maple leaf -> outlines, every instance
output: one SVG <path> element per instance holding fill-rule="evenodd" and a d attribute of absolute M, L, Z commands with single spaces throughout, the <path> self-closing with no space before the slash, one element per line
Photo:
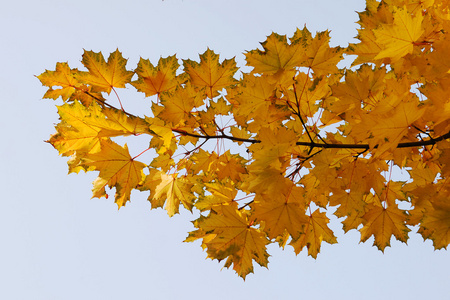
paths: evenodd
<path fill-rule="evenodd" d="M 318 100 L 324 99 L 329 96 L 331 91 L 328 83 L 326 79 L 318 80 L 311 80 L 308 75 L 304 73 L 300 73 L 296 78 L 295 90 L 287 91 L 288 99 L 287 101 L 290 103 L 290 107 L 295 113 L 299 108 L 301 116 L 309 117 L 313 117 L 318 110 L 319 106 Z"/>
<path fill-rule="evenodd" d="M 183 61 L 185 72 L 189 75 L 192 85 L 202 88 L 206 88 L 205 95 L 211 99 L 218 95 L 218 91 L 226 87 L 233 85 L 236 81 L 233 77 L 237 70 L 236 63 L 233 59 L 224 60 L 220 65 L 219 60 L 219 55 L 216 54 L 208 48 L 200 57 L 200 63 L 188 59 Z"/>
<path fill-rule="evenodd" d="M 105 60 L 102 54 L 91 51 L 85 51 L 83 55 L 82 63 L 90 72 L 78 72 L 76 78 L 83 82 L 94 86 L 100 90 L 109 94 L 113 87 L 124 88 L 126 83 L 130 83 L 134 72 L 126 70 L 126 66 L 127 60 L 123 58 L 121 52 L 117 50 L 111 53 L 107 62 Z"/>
<path fill-rule="evenodd" d="M 386 74 L 386 68 L 380 68 L 372 69 L 372 67 L 368 65 L 363 65 L 356 71 L 347 70 L 345 74 L 345 81 L 338 83 L 332 87 L 333 96 L 339 98 L 338 101 L 332 102 L 328 108 L 337 114 L 341 114 L 347 112 L 354 114 L 361 113 L 357 110 L 365 109 L 366 110 L 373 109 L 383 96 L 383 91 L 386 85 L 384 81 Z"/>
<path fill-rule="evenodd" d="M 373 235 L 375 238 L 374 243 L 378 248 L 380 250 L 384 252 L 385 246 L 390 246 L 390 240 L 393 234 L 399 241 L 406 243 L 410 229 L 406 227 L 406 222 L 407 216 L 406 212 L 399 209 L 394 203 L 385 208 L 378 206 L 372 206 L 363 218 L 364 226 L 359 230 L 361 233 L 361 241 L 364 242 Z"/>
<path fill-rule="evenodd" d="M 147 59 L 143 59 L 141 58 L 135 71 L 139 78 L 131 83 L 138 91 L 145 93 L 145 96 L 148 97 L 172 90 L 186 80 L 186 76 L 177 76 L 176 73 L 179 67 L 178 61 L 175 55 L 160 59 L 157 66 L 153 66 L 151 62 Z"/>
<path fill-rule="evenodd" d="M 306 224 L 300 237 L 291 241 L 290 245 L 294 247 L 294 250 L 296 254 L 300 253 L 302 249 L 306 246 L 308 250 L 308 255 L 312 256 L 313 258 L 317 258 L 317 256 L 320 251 L 322 241 L 325 241 L 331 244 L 337 243 L 337 240 L 330 228 L 326 225 L 329 223 L 329 220 L 325 213 L 315 210 L 309 217 L 309 222 Z"/>
<path fill-rule="evenodd" d="M 304 230 L 304 227 L 308 224 L 309 220 L 305 213 L 305 200 L 303 197 L 304 191 L 300 188 L 292 185 L 277 197 L 257 197 L 252 205 L 252 219 L 258 222 L 263 221 L 264 223 L 264 229 L 267 233 L 269 238 L 275 238 L 282 235 L 286 229 L 293 239 L 297 239 Z"/>
<path fill-rule="evenodd" d="M 215 101 L 211 101 L 210 104 L 211 109 L 213 110 L 215 115 L 227 115 L 230 113 L 231 107 L 223 97 L 222 97 Z"/>
<path fill-rule="evenodd" d="M 253 72 L 263 74 L 263 73 L 272 75 L 278 72 L 289 70 L 302 65 L 302 63 L 306 60 L 305 49 L 303 48 L 301 43 L 296 43 L 288 44 L 286 36 L 273 33 L 269 36 L 268 36 L 265 42 L 261 43 L 265 51 L 258 50 L 252 50 L 246 53 L 247 65 L 254 67 Z"/>
<path fill-rule="evenodd" d="M 412 53 L 414 44 L 421 36 L 424 31 L 422 27 L 423 16 L 421 10 L 416 10 L 414 14 L 409 13 L 406 8 L 394 8 L 393 16 L 394 16 L 393 24 L 382 25 L 373 31 L 376 38 L 376 42 L 381 46 L 382 50 L 376 55 L 374 59 L 391 58 L 392 63 L 396 61 L 407 54 Z"/>
<path fill-rule="evenodd" d="M 409 101 L 405 100 L 394 107 L 391 106 L 391 111 L 387 113 L 383 113 L 384 120 L 383 122 L 379 122 L 380 115 L 376 112 L 372 114 L 368 114 L 364 121 L 367 124 L 362 124 L 353 129 L 354 136 L 363 137 L 363 131 L 366 134 L 370 147 L 378 147 L 376 156 L 381 154 L 385 151 L 395 149 L 403 137 L 407 135 L 412 124 L 421 118 L 425 111 L 423 107 L 413 101 Z"/>
<path fill-rule="evenodd" d="M 100 140 L 105 138 L 117 136 L 136 135 L 144 133 L 149 133 L 148 125 L 143 119 L 136 117 L 129 117 L 121 111 L 109 108 L 102 111 L 99 105 L 93 103 L 88 108 L 76 101 L 72 103 L 63 105 L 58 107 L 58 111 L 61 121 L 56 127 L 57 133 L 51 136 L 49 141 L 62 155 L 71 155 L 74 151 L 78 151 L 94 153 L 100 151 Z"/>
<path fill-rule="evenodd" d="M 372 62 L 375 56 L 382 50 L 382 46 L 376 42 L 376 38 L 372 30 L 363 30 L 359 29 L 358 34 L 356 38 L 360 40 L 360 43 L 356 44 L 350 44 L 348 48 L 350 54 L 358 55 L 354 61 L 353 60 L 352 66 L 359 65 L 359 64 Z"/>
<path fill-rule="evenodd" d="M 146 117 L 146 121 L 150 124 L 150 130 L 154 137 L 153 137 L 150 145 L 155 148 L 156 148 L 158 153 L 162 153 L 173 154 L 177 147 L 175 141 L 175 137 L 170 127 L 167 127 L 163 120 L 158 118 L 154 118 Z"/>
<path fill-rule="evenodd" d="M 189 170 L 194 174 L 198 174 L 201 172 L 208 174 L 211 172 L 215 172 L 217 169 L 217 164 L 218 156 L 215 152 L 209 153 L 202 149 L 199 149 L 199 151 L 193 154 L 190 158 L 190 161 L 193 163 L 189 166 Z"/>
<path fill-rule="evenodd" d="M 201 211 L 213 209 L 218 206 L 225 204 L 231 204 L 234 200 L 237 194 L 237 190 L 231 185 L 229 181 L 223 182 L 205 183 L 205 188 L 212 194 L 201 198 L 195 203 L 195 207 Z"/>
<path fill-rule="evenodd" d="M 178 177 L 176 173 L 174 174 L 168 175 L 164 173 L 160 173 L 161 181 L 156 187 L 154 197 L 150 201 L 152 204 L 152 208 L 161 207 L 165 204 L 165 208 L 167 212 L 170 217 L 179 212 L 180 202 L 187 210 L 192 210 L 194 196 L 191 191 L 193 185 L 182 177 Z"/>
<path fill-rule="evenodd" d="M 246 130 L 242 128 L 235 127 L 231 127 L 230 130 L 230 134 L 231 132 L 232 136 L 238 139 L 242 139 L 245 140 L 250 138 L 251 136 L 251 134 Z M 244 142 L 237 140 L 238 144 L 240 145 Z"/>
<path fill-rule="evenodd" d="M 228 99 L 233 103 L 233 113 L 237 122 L 241 126 L 248 127 L 248 121 L 261 115 L 262 112 L 267 112 L 271 103 L 271 98 L 273 97 L 275 89 L 275 84 L 268 82 L 267 77 L 260 76 L 244 75 L 241 85 L 229 91 Z"/>
<path fill-rule="evenodd" d="M 196 123 L 193 113 L 191 112 L 194 107 L 203 105 L 203 100 L 197 92 L 189 85 L 182 87 L 177 87 L 170 95 L 161 95 L 161 104 L 163 105 L 163 109 L 158 113 L 158 117 L 167 122 L 172 124 L 174 127 L 187 125 L 185 124 L 190 122 Z"/>
<path fill-rule="evenodd" d="M 432 205 L 432 209 L 427 210 L 421 223 L 419 231 L 425 239 L 432 239 L 435 249 L 447 248 L 450 243 L 450 205 L 448 202 L 448 197 L 444 201 L 435 201 Z"/>
<path fill-rule="evenodd" d="M 248 173 L 244 166 L 246 161 L 239 155 L 232 155 L 229 150 L 218 157 L 217 165 L 217 171 L 216 169 L 218 179 L 220 180 L 228 178 L 235 182 L 240 182 L 243 175 Z"/>
<path fill-rule="evenodd" d="M 80 84 L 76 78 L 75 80 L 74 74 L 78 71 L 70 69 L 67 63 L 57 63 L 56 66 L 55 71 L 46 71 L 37 77 L 44 86 L 50 87 L 43 97 L 44 98 L 56 99 L 61 96 L 64 101 L 68 100 L 75 91 Z M 53 89 L 53 86 L 57 86 L 62 87 L 59 89 Z"/>
<path fill-rule="evenodd" d="M 130 155 L 126 143 L 123 147 L 109 140 L 100 140 L 101 151 L 97 153 L 88 154 L 81 160 L 81 164 L 85 167 L 93 167 L 100 172 L 98 177 L 94 182 L 93 197 L 107 197 L 105 190 L 105 186 L 116 187 L 115 201 L 120 209 L 130 198 L 131 190 L 137 187 L 144 178 L 143 168 L 147 166 L 139 161 L 135 161 Z"/>
<path fill-rule="evenodd" d="M 339 72 L 337 66 L 338 62 L 342 60 L 342 49 L 339 47 L 335 47 L 331 48 L 329 45 L 330 38 L 329 31 L 324 31 L 326 32 L 321 32 L 316 35 L 309 46 L 306 51 L 306 56 L 309 58 L 304 62 L 305 66 L 311 68 L 316 76 L 322 76 L 328 74 L 334 74 Z"/>
<path fill-rule="evenodd" d="M 373 30 L 381 24 L 393 23 L 393 18 L 392 13 L 385 1 L 377 2 L 371 0 L 371 4 L 366 0 L 366 10 L 358 13 L 360 18 L 360 19 L 357 23 L 362 27 L 358 30 L 358 34 L 356 38 L 360 40 L 360 43 L 356 44 L 350 44 L 348 48 L 349 54 L 356 54 L 358 56 L 352 64 L 352 66 L 362 63 L 370 63 L 374 62 L 374 58 L 383 48 L 376 42 L 376 38 Z M 379 65 L 379 60 L 375 62 Z"/>
<path fill-rule="evenodd" d="M 266 251 L 266 246 L 269 242 L 263 233 L 256 229 L 250 226 L 246 216 L 238 210 L 232 205 L 222 205 L 218 207 L 206 217 L 201 216 L 193 225 L 200 229 L 190 233 L 187 241 L 191 241 L 198 238 L 203 238 L 203 242 L 207 249 L 208 257 L 212 259 L 216 259 L 220 261 L 226 258 L 225 267 L 229 268 L 232 265 L 237 274 L 245 279 L 246 275 L 253 272 L 253 259 L 262 266 L 267 266 L 269 256 Z"/>
<path fill-rule="evenodd" d="M 149 174 L 147 174 L 142 182 L 138 184 L 137 189 L 141 191 L 150 191 L 150 194 L 147 201 L 151 201 L 153 196 L 155 193 L 156 188 L 161 182 L 161 171 L 156 169 L 157 168 L 150 167 L 149 166 L 148 171 Z"/>

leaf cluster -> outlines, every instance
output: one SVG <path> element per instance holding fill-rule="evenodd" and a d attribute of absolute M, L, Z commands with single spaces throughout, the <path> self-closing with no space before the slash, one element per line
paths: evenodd
<path fill-rule="evenodd" d="M 329 31 L 312 34 L 307 28 L 299 29 L 290 37 L 272 33 L 257 49 L 245 52 L 246 61 L 251 71 L 239 74 L 234 58 L 221 61 L 218 54 L 208 48 L 198 60 L 179 60 L 175 55 L 160 59 L 156 66 L 142 57 L 134 71 L 127 68 L 127 61 L 117 49 L 106 61 L 101 53 L 84 51 L 82 62 L 87 71 L 70 68 L 67 63 L 57 63 L 54 71 L 46 71 L 37 77 L 48 89 L 43 98 L 62 99 L 64 103 L 57 108 L 60 120 L 48 142 L 63 156 L 69 157 L 69 172 L 98 171 L 98 178 L 94 182 L 93 197 L 108 197 L 106 188 L 115 188 L 115 201 L 119 208 L 128 203 L 132 190 L 147 191 L 152 208 L 164 208 L 171 217 L 182 209 L 201 213 L 186 241 L 200 240 L 209 258 L 223 261 L 243 278 L 253 270 L 253 262 L 267 267 L 269 255 L 266 250 L 268 243 L 278 243 L 280 247 L 291 245 L 297 255 L 303 250 L 316 259 L 323 242 L 337 243 L 336 237 L 328 225 L 332 215 L 338 218 L 344 231 L 359 230 L 362 243 L 373 237 L 375 246 L 383 252 L 393 238 L 406 243 L 412 227 L 416 227 L 423 238 L 432 240 L 435 249 L 446 248 L 450 242 L 450 73 L 450 3 L 442 0 L 387 0 L 383 1 L 367 0 L 366 10 L 359 13 L 358 42 L 344 47 L 331 47 Z M 150 108 L 144 116 L 126 111 L 117 90 L 130 85 L 147 97 Z M 137 156 L 131 156 L 127 146 L 118 144 L 116 137 L 147 135 L 150 143 Z M 344 56 L 354 59 L 351 68 L 338 67 Z M 139 162 L 141 154 L 147 151 L 153 152 L 152 161 Z M 409 175 L 402 181 L 395 180 L 395 171 Z M 112 105 L 112 91 L 119 105 Z"/>

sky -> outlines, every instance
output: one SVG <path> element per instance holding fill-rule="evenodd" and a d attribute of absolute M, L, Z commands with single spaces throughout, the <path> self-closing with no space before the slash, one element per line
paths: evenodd
<path fill-rule="evenodd" d="M 198 60 L 198 55 L 209 47 L 224 59 L 235 57 L 240 67 L 244 65 L 243 52 L 256 48 L 272 32 L 291 36 L 297 27 L 302 28 L 305 24 L 311 32 L 331 30 L 331 44 L 345 46 L 356 36 L 358 15 L 354 11 L 362 11 L 366 5 L 363 0 L 268 1 L 238 0 L 221 1 L 207 0 L 168 0 L 110 1 L 21 0 L 4 2 L 0 11 L 0 83 L 2 115 L 0 123 L 3 133 L 0 150 L 1 171 L 0 176 L 1 199 L 0 218 L 0 299 L 89 299 L 302 299 L 443 299 L 448 296 L 450 257 L 446 250 L 435 251 L 430 240 L 425 242 L 414 228 L 407 245 L 393 240 L 383 254 L 372 246 L 373 238 L 359 245 L 360 234 L 354 230 L 344 235 L 339 224 L 332 225 L 340 243 L 333 245 L 324 243 L 316 261 L 302 252 L 297 257 L 289 246 L 283 251 L 273 244 L 267 249 L 271 255 L 268 269 L 255 266 L 255 274 L 249 274 L 244 282 L 233 270 L 222 269 L 222 263 L 208 259 L 198 243 L 182 243 L 193 228 L 191 221 L 197 217 L 188 212 L 169 218 L 163 210 L 151 210 L 146 194 L 133 192 L 131 202 L 119 211 L 112 199 L 91 199 L 91 184 L 97 173 L 67 175 L 66 158 L 61 158 L 52 146 L 44 142 L 54 131 L 54 126 L 58 121 L 55 104 L 62 104 L 42 97 L 46 90 L 36 77 L 47 69 L 54 70 L 56 62 L 68 62 L 72 68 L 82 68 L 81 57 L 84 50 L 101 51 L 106 56 L 118 48 L 127 59 L 130 67 L 134 69 L 141 56 L 156 63 L 160 57 L 176 54 L 178 58 Z M 120 91 L 121 99 L 137 110 L 148 109 L 149 101 L 131 89 Z"/>

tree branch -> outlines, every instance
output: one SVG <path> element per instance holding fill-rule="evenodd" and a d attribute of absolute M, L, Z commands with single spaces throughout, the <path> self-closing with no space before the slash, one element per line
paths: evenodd
<path fill-rule="evenodd" d="M 304 146 L 314 148 L 354 149 L 370 149 L 370 146 L 367 144 L 331 144 L 311 142 L 296 142 L 296 145 L 300 146 Z M 238 142 L 259 143 L 262 141 L 255 139 L 249 139 L 234 137 L 226 134 L 214 135 L 201 135 L 187 132 L 183 130 L 176 129 L 172 129 L 172 131 L 183 135 L 200 138 L 209 139 L 226 139 Z M 414 142 L 409 142 L 399 143 L 396 148 L 403 148 L 418 147 L 430 145 L 433 145 L 440 141 L 450 138 L 450 132 L 436 138 L 431 138 L 427 140 L 420 141 Z M 376 144 L 374 148 L 379 148 Z"/>

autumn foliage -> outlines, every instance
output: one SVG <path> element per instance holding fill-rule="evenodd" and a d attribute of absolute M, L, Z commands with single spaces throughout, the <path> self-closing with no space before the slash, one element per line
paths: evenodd
<path fill-rule="evenodd" d="M 362 243 L 374 236 L 374 245 L 383 252 L 393 237 L 406 244 L 411 228 L 432 241 L 435 249 L 447 248 L 450 239 L 450 2 L 442 0 L 367 0 L 366 10 L 359 13 L 357 43 L 342 47 L 330 47 L 329 31 L 313 34 L 305 28 L 299 29 L 290 37 L 273 33 L 261 44 L 262 48 L 244 52 L 250 72 L 239 72 L 234 59 L 222 60 L 210 48 L 200 55 L 200 60 L 180 60 L 173 55 L 162 59 L 155 65 L 142 57 L 134 70 L 126 67 L 127 61 L 117 49 L 106 61 L 101 53 L 85 51 L 81 60 L 86 70 L 73 69 L 66 63 L 57 63 L 55 71 L 46 71 L 37 77 L 48 89 L 43 98 L 62 99 L 64 103 L 57 108 L 60 120 L 48 142 L 63 156 L 68 156 L 69 172 L 98 171 L 98 178 L 94 182 L 93 197 L 107 197 L 107 188 L 115 188 L 115 201 L 119 208 L 127 203 L 133 190 L 146 192 L 152 208 L 163 207 L 171 217 L 183 208 L 199 215 L 186 241 L 200 240 L 210 259 L 223 260 L 243 278 L 253 270 L 253 261 L 267 267 L 269 254 L 265 251 L 268 244 L 290 245 L 297 254 L 303 250 L 316 259 L 322 242 L 337 243 L 336 236 L 328 226 L 332 214 L 341 222 L 345 232 L 353 229 L 360 231 Z M 127 104 L 119 95 L 119 88 L 132 87 L 148 96 L 148 111 L 135 113 L 126 110 Z M 150 143 L 132 157 L 126 144 L 120 145 L 114 137 L 147 135 Z M 139 161 L 140 154 L 146 151 L 153 153 L 153 161 Z M 352 61 L 346 68 L 339 65 L 345 56 Z M 393 174 L 400 172 L 407 178 L 398 182 Z"/>

